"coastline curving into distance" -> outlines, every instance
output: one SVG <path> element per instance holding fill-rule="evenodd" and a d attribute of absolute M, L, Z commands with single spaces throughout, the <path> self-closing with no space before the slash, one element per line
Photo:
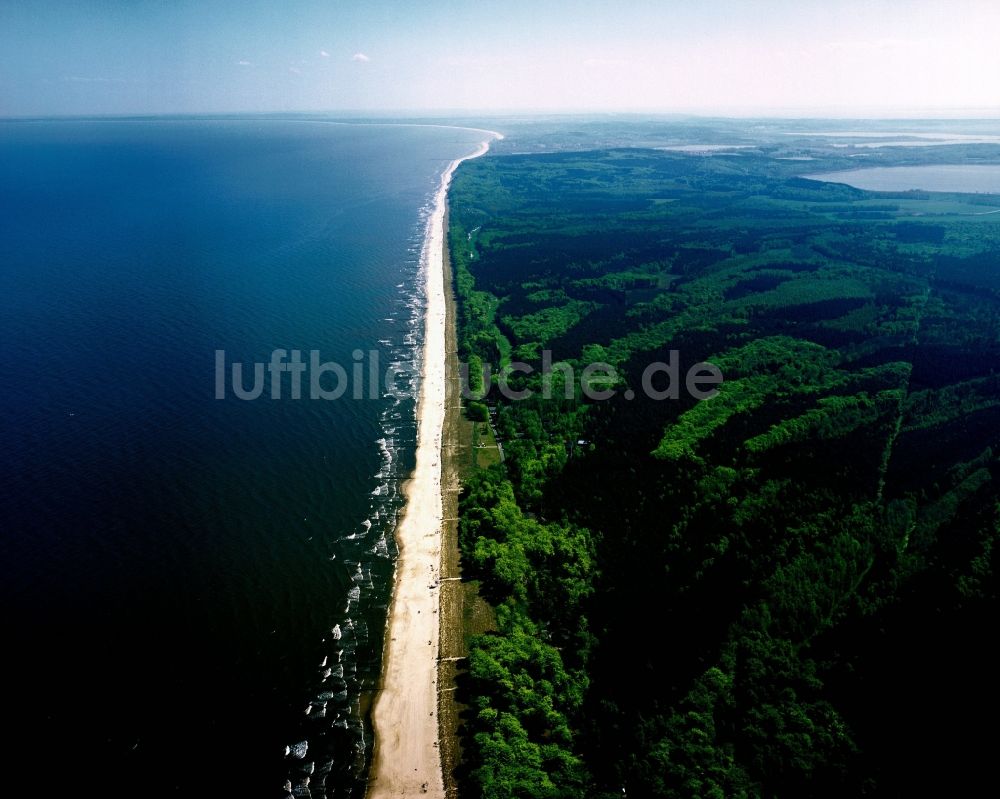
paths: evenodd
<path fill-rule="evenodd" d="M 381 687 L 372 712 L 375 745 L 368 790 L 369 799 L 423 795 L 443 798 L 444 790 L 438 739 L 437 696 L 437 667 L 439 628 L 439 589 L 442 517 L 441 476 L 441 446 L 445 409 L 445 331 L 446 317 L 443 271 L 447 193 L 454 172 L 462 161 L 482 156 L 489 150 L 489 138 L 475 152 L 451 162 L 443 173 L 428 223 L 422 256 L 426 297 L 425 331 L 420 387 L 417 408 L 417 443 L 414 473 L 406 486 L 406 505 L 395 533 L 399 551 L 385 641 Z M 502 139 L 502 134 L 485 131 L 493 138 Z"/>

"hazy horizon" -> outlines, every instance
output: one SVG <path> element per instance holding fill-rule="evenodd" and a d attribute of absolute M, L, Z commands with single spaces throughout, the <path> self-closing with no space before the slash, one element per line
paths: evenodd
<path fill-rule="evenodd" d="M 1000 26 L 1000 4 L 970 0 L 945 5 L 935 2 L 812 2 L 710 0 L 695 7 L 638 1 L 625 9 L 601 0 L 543 6 L 522 2 L 441 2 L 425 9 L 395 2 L 352 4 L 297 0 L 278 6 L 262 2 L 165 3 L 145 0 L 125 6 L 90 0 L 9 1 L 0 8 L 0 116 L 149 115 L 316 112 L 361 115 L 559 114 L 628 113 L 721 116 L 931 118 L 1000 116 L 1000 91 L 989 77 L 1000 73 L 1000 50 L 993 41 Z"/>
<path fill-rule="evenodd" d="M 565 109 L 531 108 L 519 109 L 464 108 L 446 109 L 295 109 L 275 111 L 256 110 L 152 111 L 90 113 L 0 114 L 0 119 L 12 121 L 23 120 L 56 120 L 117 119 L 267 117 L 284 118 L 325 116 L 332 122 L 363 124 L 395 123 L 404 124 L 428 124 L 445 123 L 449 126 L 462 127 L 461 123 L 477 120 L 543 119 L 626 118 L 674 118 L 678 120 L 754 120 L 797 121 L 936 122 L 940 121 L 977 122 L 1000 120 L 1000 106 L 987 108 L 845 109 L 828 108 L 803 109 L 702 109 L 680 110 L 639 109 L 631 110 Z"/>

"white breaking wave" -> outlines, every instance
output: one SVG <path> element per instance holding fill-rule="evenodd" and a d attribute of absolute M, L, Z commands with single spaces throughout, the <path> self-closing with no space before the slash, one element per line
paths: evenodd
<path fill-rule="evenodd" d="M 329 730 L 331 726 L 349 731 L 358 756 L 353 768 L 362 769 L 367 745 L 359 693 L 370 677 L 363 659 L 360 675 L 356 652 L 369 657 L 369 626 L 363 617 L 369 592 L 375 590 L 372 563 L 363 563 L 366 554 L 385 562 L 396 554 L 394 532 L 402 502 L 399 429 L 405 429 L 407 438 L 417 429 L 415 414 L 424 371 L 424 342 L 429 310 L 437 306 L 430 300 L 432 269 L 441 258 L 429 259 L 429 254 L 443 246 L 440 222 L 444 191 L 457 161 L 449 165 L 435 191 L 419 211 L 419 224 L 400 268 L 402 280 L 396 286 L 399 296 L 382 321 L 391 326 L 378 342 L 397 375 L 396 387 L 400 393 L 382 398 L 379 419 L 381 434 L 375 441 L 381 464 L 374 478 L 368 516 L 352 531 L 336 539 L 342 548 L 340 559 L 332 553 L 329 560 L 354 567 L 343 610 L 332 619 L 329 638 L 339 646 L 322 657 L 313 691 L 323 688 L 303 709 L 310 729 Z M 295 763 L 293 775 L 296 796 L 328 796 L 324 783 L 334 763 Z M 309 747 L 308 740 L 286 747 L 286 756 L 303 762 Z M 438 326 L 440 314 L 432 312 L 433 325 Z M 309 776 L 317 772 L 310 795 Z M 386 566 L 377 566 L 374 572 L 384 575 Z M 439 459 L 435 459 L 434 467 L 440 469 Z M 476 155 L 488 149 L 485 144 Z M 378 646 L 378 636 L 371 643 Z"/>

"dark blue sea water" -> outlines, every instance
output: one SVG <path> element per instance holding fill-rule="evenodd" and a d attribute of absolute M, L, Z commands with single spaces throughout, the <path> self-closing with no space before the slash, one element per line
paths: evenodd
<path fill-rule="evenodd" d="M 286 778 L 299 787 L 310 768 L 312 796 L 359 796 L 372 737 L 364 725 L 367 693 L 377 677 L 391 573 L 398 479 L 412 466 L 413 400 L 314 400 L 272 399 L 215 399 L 215 350 L 245 365 L 245 378 L 277 348 L 315 350 L 350 370 L 356 348 L 417 370 L 421 332 L 420 253 L 428 204 L 447 162 L 476 148 L 481 133 L 429 127 L 349 126 L 312 121 L 232 120 L 0 122 L 0 506 L 6 726 L 16 743 L 6 751 L 5 792 L 32 785 L 32 795 L 54 796 L 98 789 L 106 796 L 279 796 Z"/>

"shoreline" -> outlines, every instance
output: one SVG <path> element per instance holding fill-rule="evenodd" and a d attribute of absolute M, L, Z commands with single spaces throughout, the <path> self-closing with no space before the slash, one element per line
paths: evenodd
<path fill-rule="evenodd" d="M 374 701 L 371 717 L 375 740 L 366 796 L 370 799 L 409 796 L 445 797 L 438 714 L 438 664 L 440 640 L 440 597 L 445 486 L 442 481 L 442 450 L 447 394 L 446 364 L 448 319 L 445 280 L 447 194 L 453 174 L 461 162 L 487 153 L 491 140 L 485 140 L 475 152 L 452 161 L 442 175 L 427 228 L 423 250 L 426 302 L 421 380 L 416 412 L 417 434 L 415 469 L 404 485 L 405 505 L 394 533 L 398 550 L 383 649 L 381 684 Z"/>

